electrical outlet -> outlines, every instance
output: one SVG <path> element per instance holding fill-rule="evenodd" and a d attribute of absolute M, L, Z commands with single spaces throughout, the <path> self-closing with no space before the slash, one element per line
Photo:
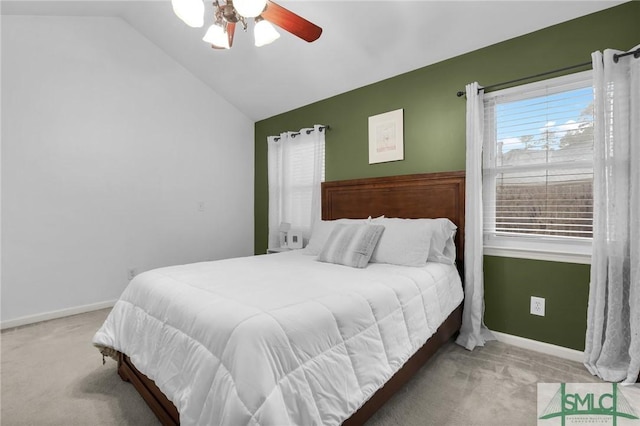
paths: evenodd
<path fill-rule="evenodd" d="M 531 296 L 530 313 L 531 315 L 545 316 L 545 299 L 540 297 Z"/>
<path fill-rule="evenodd" d="M 205 210 L 205 202 L 203 201 L 199 201 L 197 204 L 197 208 L 199 212 L 204 212 Z"/>
<path fill-rule="evenodd" d="M 128 269 L 128 279 L 131 280 L 137 275 L 135 268 L 130 268 L 132 269 Z"/>

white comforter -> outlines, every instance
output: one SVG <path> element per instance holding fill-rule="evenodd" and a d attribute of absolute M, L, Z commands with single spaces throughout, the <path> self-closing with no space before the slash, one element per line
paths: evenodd
<path fill-rule="evenodd" d="M 359 269 L 317 262 L 313 256 L 291 252 L 155 269 L 139 275 L 131 282 L 94 338 L 94 343 L 116 349 L 130 356 L 137 368 L 153 380 L 178 409 L 182 425 L 337 425 L 346 419 L 383 385 L 430 336 L 463 299 L 461 284 L 455 266 L 434 263 L 422 268 L 375 264 Z"/>

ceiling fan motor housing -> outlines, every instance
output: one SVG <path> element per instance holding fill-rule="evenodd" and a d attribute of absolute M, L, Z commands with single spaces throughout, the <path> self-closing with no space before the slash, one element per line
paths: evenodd
<path fill-rule="evenodd" d="M 228 1 L 224 6 L 220 6 L 221 12 L 222 10 L 222 15 L 225 21 L 233 23 L 237 23 L 240 20 L 238 15 L 234 7 L 233 6 L 232 1 Z"/>

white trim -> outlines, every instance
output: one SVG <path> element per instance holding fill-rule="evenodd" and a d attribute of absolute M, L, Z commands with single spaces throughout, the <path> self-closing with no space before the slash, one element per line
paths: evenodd
<path fill-rule="evenodd" d="M 557 77 L 546 79 L 489 92 L 484 95 L 485 100 L 499 97 L 504 98 L 508 101 L 521 100 L 548 94 L 553 94 L 593 86 L 593 70 L 584 70 L 586 71 L 577 72 Z"/>
<path fill-rule="evenodd" d="M 113 307 L 117 300 L 110 300 L 96 303 L 73 307 L 60 310 L 25 316 L 0 322 L 0 329 L 7 329 L 35 323 L 74 315 L 93 311 Z"/>
<path fill-rule="evenodd" d="M 573 161 L 569 160 L 554 162 L 536 162 L 532 164 L 498 165 L 497 158 L 498 142 L 496 108 L 501 104 L 530 99 L 537 97 L 563 93 L 578 89 L 591 89 L 593 85 L 593 71 L 587 70 L 492 92 L 485 94 L 485 137 L 483 147 L 483 193 L 485 224 L 484 229 L 484 239 L 485 249 L 493 255 L 498 256 L 586 264 L 590 264 L 591 248 L 591 238 L 537 235 L 524 235 L 516 230 L 511 231 L 496 229 L 496 178 L 498 174 L 538 170 L 586 169 L 593 171 L 593 156 L 583 159 L 577 158 Z"/>
<path fill-rule="evenodd" d="M 521 337 L 500 332 L 492 331 L 492 332 L 498 341 L 518 347 L 542 353 L 577 362 L 582 363 L 584 362 L 584 353 L 580 351 L 560 346 Z"/>
<path fill-rule="evenodd" d="M 527 259 L 582 264 L 591 264 L 591 255 L 589 254 L 570 253 L 562 252 L 536 250 L 526 249 L 497 247 L 483 246 L 484 255 Z"/>

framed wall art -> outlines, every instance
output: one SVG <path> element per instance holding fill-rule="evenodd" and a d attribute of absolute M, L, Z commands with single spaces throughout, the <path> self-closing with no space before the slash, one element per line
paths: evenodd
<path fill-rule="evenodd" d="M 404 159 L 403 138 L 403 108 L 397 110 L 388 112 L 369 117 L 368 122 L 369 152 L 369 164 L 402 160 Z"/>

